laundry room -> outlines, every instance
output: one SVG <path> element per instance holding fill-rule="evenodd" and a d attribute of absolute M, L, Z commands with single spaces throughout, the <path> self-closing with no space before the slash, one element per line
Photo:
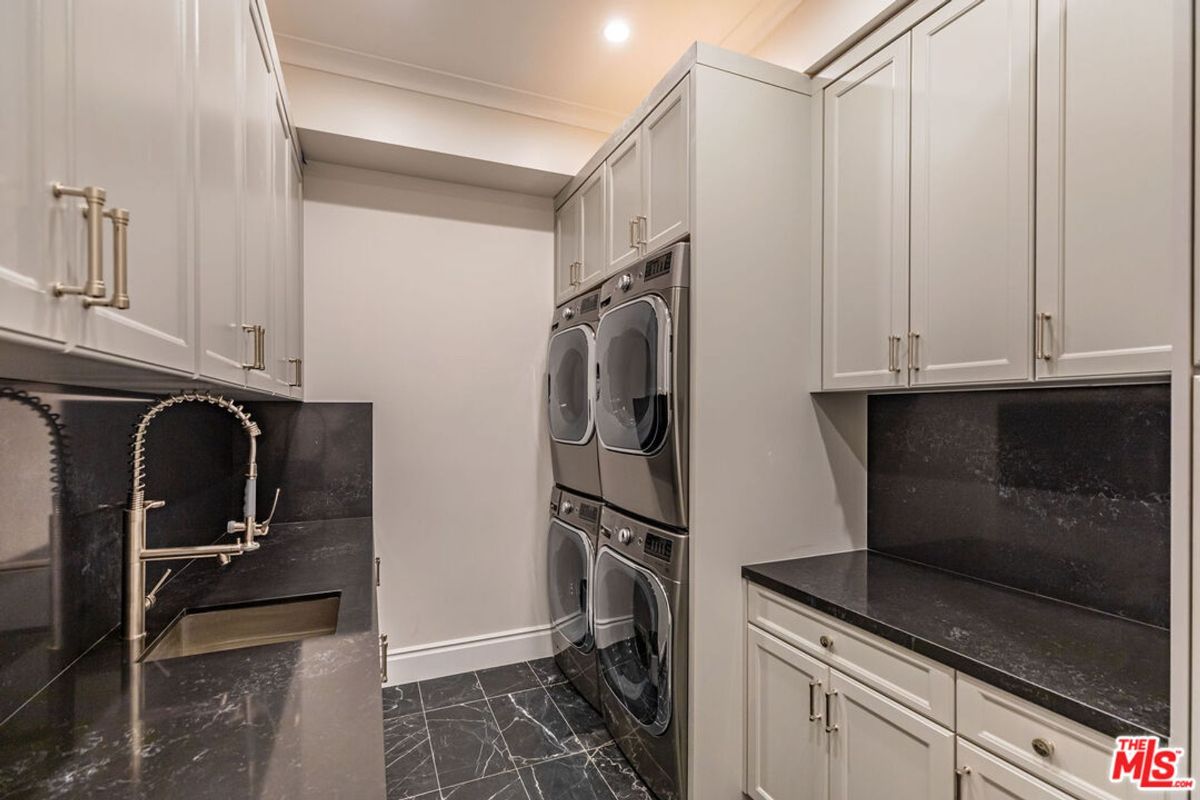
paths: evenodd
<path fill-rule="evenodd" d="M 1200 450 L 1200 284 L 1195 280 L 1200 16 L 1187 0 L 861 0 L 451 0 L 8 0 L 0 15 L 0 285 L 0 798 L 177 798 L 181 800 L 1120 800 L 1191 797 L 1200 706 L 1194 461 Z"/>

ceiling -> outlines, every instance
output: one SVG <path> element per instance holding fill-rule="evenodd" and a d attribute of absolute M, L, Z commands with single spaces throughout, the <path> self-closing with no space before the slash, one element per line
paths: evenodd
<path fill-rule="evenodd" d="M 632 111 L 662 75 L 696 39 L 747 52 L 802 0 L 338 0 L 268 0 L 270 19 L 286 62 L 289 49 L 322 45 L 326 54 L 339 52 L 350 64 L 367 56 L 399 63 L 411 74 L 413 67 L 436 78 L 435 86 L 451 81 L 469 84 L 474 95 L 492 90 L 498 97 L 535 99 L 540 109 L 552 105 L 598 112 L 581 118 L 595 120 L 620 119 Z M 628 22 L 633 33 L 625 44 L 612 45 L 601 35 L 605 23 L 618 16 Z"/>

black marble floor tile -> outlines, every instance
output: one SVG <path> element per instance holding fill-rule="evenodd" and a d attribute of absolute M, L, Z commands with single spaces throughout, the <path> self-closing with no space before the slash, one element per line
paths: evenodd
<path fill-rule="evenodd" d="M 443 790 L 442 796 L 443 800 L 527 800 L 527 794 L 520 776 L 516 771 L 512 771 L 469 782 Z"/>
<path fill-rule="evenodd" d="M 539 688 L 491 698 L 489 702 L 516 767 L 527 766 L 539 761 L 569 754 L 583 749 L 575 739 L 573 732 L 545 689 Z"/>
<path fill-rule="evenodd" d="M 529 665 L 543 686 L 566 682 L 567 679 L 560 670 L 552 657 L 548 657 L 528 662 Z"/>
<path fill-rule="evenodd" d="M 520 769 L 520 775 L 531 800 L 615 800 L 614 795 L 587 753 L 579 753 L 562 758 L 542 762 Z"/>
<path fill-rule="evenodd" d="M 611 742 L 611 737 L 601 715 L 569 684 L 554 684 L 546 689 L 552 700 L 566 720 L 581 748 L 589 751 Z"/>
<path fill-rule="evenodd" d="M 592 755 L 592 761 L 617 800 L 655 800 L 638 777 L 615 743 L 597 749 Z"/>
<path fill-rule="evenodd" d="M 428 732 L 423 713 L 418 713 L 401 716 L 395 715 L 384 718 L 385 767 L 388 790 L 388 800 L 415 797 L 438 789 Z"/>
<path fill-rule="evenodd" d="M 384 716 L 401 716 L 422 711 L 421 698 L 416 682 L 407 684 L 387 687 L 382 689 L 383 709 Z"/>
<path fill-rule="evenodd" d="M 420 692 L 426 710 L 434 709 L 483 699 L 484 695 L 474 671 L 419 682 Z"/>
<path fill-rule="evenodd" d="M 539 687 L 541 683 L 531 667 L 527 663 L 519 662 L 518 663 L 477 671 L 476 674 L 486 697 L 490 697 Z"/>
<path fill-rule="evenodd" d="M 437 774 L 443 786 L 450 786 L 511 770 L 514 766 L 494 716 L 485 700 L 426 711 L 426 715 Z"/>

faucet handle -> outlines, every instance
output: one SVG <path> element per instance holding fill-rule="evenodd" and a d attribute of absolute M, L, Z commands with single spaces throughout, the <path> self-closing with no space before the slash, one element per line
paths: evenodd
<path fill-rule="evenodd" d="M 143 505 L 143 509 L 148 511 L 149 510 L 159 509 L 166 506 L 166 502 L 163 500 L 155 500 L 151 501 L 145 501 Z"/>
<path fill-rule="evenodd" d="M 281 488 L 276 488 L 273 499 L 272 505 L 267 519 L 263 522 L 257 525 L 256 536 L 264 536 L 269 533 L 269 529 L 275 515 L 280 497 L 281 493 Z"/>
<path fill-rule="evenodd" d="M 157 602 L 157 594 L 174 571 L 169 567 L 144 599 L 144 607 L 148 609 L 152 608 Z"/>

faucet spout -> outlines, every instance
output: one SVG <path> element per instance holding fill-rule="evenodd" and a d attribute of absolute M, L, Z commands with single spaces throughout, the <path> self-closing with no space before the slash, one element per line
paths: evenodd
<path fill-rule="evenodd" d="M 139 658 L 145 644 L 145 612 L 147 607 L 146 580 L 146 563 L 152 561 L 180 560 L 201 557 L 216 557 L 226 564 L 231 557 L 258 549 L 259 545 L 254 538 L 259 529 L 256 519 L 257 438 L 262 432 L 242 407 L 222 396 L 196 392 L 183 392 L 158 401 L 142 415 L 135 429 L 132 450 L 132 483 L 129 506 L 126 513 L 124 611 L 124 638 L 134 644 L 133 650 Z M 145 441 L 149 424 L 166 409 L 189 402 L 207 403 L 224 409 L 236 418 L 249 440 L 249 447 L 242 521 L 230 524 L 229 530 L 243 533 L 242 540 L 229 544 L 151 548 L 146 545 L 147 513 L 164 505 L 164 501 L 146 501 L 145 496 Z M 151 594 L 155 596 L 162 582 Z"/>

